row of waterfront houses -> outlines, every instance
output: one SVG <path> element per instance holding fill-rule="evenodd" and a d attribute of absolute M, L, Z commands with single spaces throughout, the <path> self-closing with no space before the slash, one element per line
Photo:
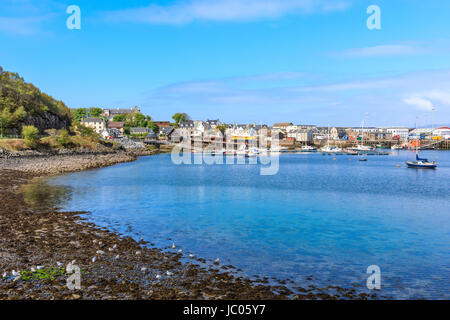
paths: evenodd
<path fill-rule="evenodd" d="M 311 125 L 294 124 L 290 122 L 276 123 L 271 127 L 264 124 L 231 124 L 221 123 L 219 119 L 212 120 L 208 119 L 206 121 L 198 120 L 189 120 L 182 122 L 175 126 L 168 121 L 154 121 L 160 132 L 155 132 L 149 128 L 130 128 L 130 135 L 144 136 L 148 139 L 164 139 L 174 141 L 181 140 L 181 137 L 188 137 L 194 140 L 198 139 L 211 140 L 229 137 L 236 140 L 252 140 L 263 136 L 270 141 L 272 137 L 276 137 L 280 140 L 290 143 L 312 144 L 316 141 L 331 140 L 336 141 L 341 140 L 354 141 L 359 140 L 380 141 L 397 141 L 402 142 L 417 138 L 426 139 L 450 139 L 450 128 L 444 127 L 433 129 L 412 129 L 400 126 L 392 127 L 323 127 Z M 116 115 L 140 113 L 140 109 L 136 107 L 131 109 L 103 109 L 102 118 L 87 118 L 82 120 L 82 124 L 92 128 L 104 138 L 113 137 L 119 137 L 124 134 L 124 123 L 112 121 Z"/>

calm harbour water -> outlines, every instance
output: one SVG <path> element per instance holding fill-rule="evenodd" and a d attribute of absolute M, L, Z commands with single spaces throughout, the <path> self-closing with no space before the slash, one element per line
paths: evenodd
<path fill-rule="evenodd" d="M 427 151 L 420 154 L 440 163 L 437 170 L 407 169 L 403 161 L 414 158 L 414 152 L 395 151 L 389 156 L 367 156 L 369 162 L 359 162 L 356 156 L 325 156 L 318 154 L 284 154 L 280 156 L 280 168 L 278 174 L 271 176 L 260 176 L 259 165 L 175 165 L 168 154 L 140 158 L 136 162 L 100 169 L 62 175 L 51 179 L 49 184 L 67 187 L 70 192 L 62 206 L 63 211 L 90 211 L 89 219 L 102 226 L 149 241 L 157 247 L 166 248 L 174 243 L 186 253 L 211 260 L 219 258 L 222 264 L 232 264 L 251 277 L 255 275 L 292 279 L 297 286 L 324 286 L 333 285 L 349 288 L 358 284 L 363 291 L 367 280 L 366 268 L 372 264 L 381 267 L 382 295 L 398 298 L 450 299 L 450 152 Z"/>

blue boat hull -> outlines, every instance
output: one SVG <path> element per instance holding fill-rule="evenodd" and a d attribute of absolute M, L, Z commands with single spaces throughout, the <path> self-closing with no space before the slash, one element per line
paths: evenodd
<path fill-rule="evenodd" d="M 413 162 L 406 162 L 407 166 L 411 168 L 417 168 L 430 169 L 434 169 L 438 166 L 435 164 L 431 164 L 433 163 L 427 164 L 420 164 Z"/>

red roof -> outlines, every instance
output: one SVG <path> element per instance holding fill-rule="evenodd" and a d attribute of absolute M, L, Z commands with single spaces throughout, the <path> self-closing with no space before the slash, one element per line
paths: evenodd
<path fill-rule="evenodd" d="M 124 127 L 124 122 L 117 122 L 111 121 L 109 122 L 108 123 L 108 128 L 120 129 Z"/>

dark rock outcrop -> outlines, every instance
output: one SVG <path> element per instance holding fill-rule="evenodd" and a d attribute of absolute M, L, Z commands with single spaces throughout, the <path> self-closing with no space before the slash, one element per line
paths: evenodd
<path fill-rule="evenodd" d="M 34 115 L 32 116 L 28 115 L 21 126 L 28 125 L 32 125 L 36 127 L 41 133 L 48 129 L 69 129 L 71 122 L 68 117 L 61 117 L 51 113 L 47 112 L 42 115 Z M 20 130 L 21 132 L 21 127 Z"/>

